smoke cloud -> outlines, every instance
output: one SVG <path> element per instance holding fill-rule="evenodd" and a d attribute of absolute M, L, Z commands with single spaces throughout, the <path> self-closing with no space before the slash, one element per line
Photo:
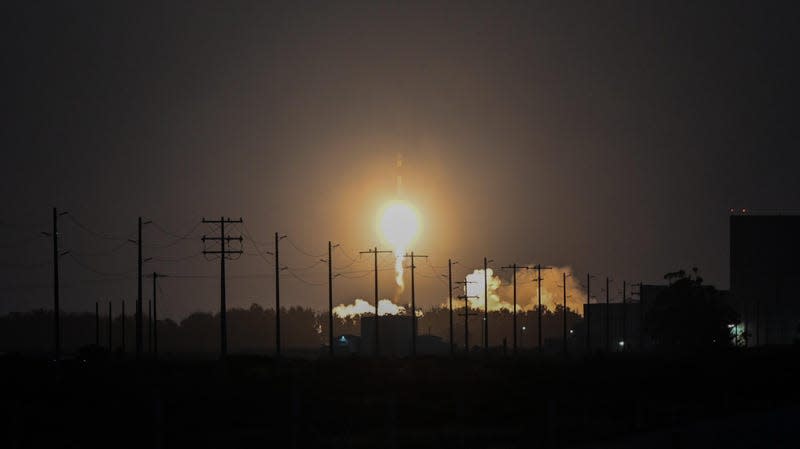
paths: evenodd
<path fill-rule="evenodd" d="M 341 304 L 333 307 L 333 314 L 340 318 L 351 318 L 355 316 L 367 314 L 374 314 L 375 309 L 374 305 L 360 298 L 356 298 L 352 304 Z M 378 312 L 379 316 L 405 314 L 407 310 L 405 307 L 397 304 L 388 299 L 381 299 L 378 304 Z"/>
<path fill-rule="evenodd" d="M 472 273 L 467 275 L 467 295 L 476 297 L 469 299 L 470 307 L 484 309 L 484 285 L 488 286 L 488 307 L 489 311 L 513 310 L 513 275 L 510 270 L 505 281 L 489 267 L 486 271 L 486 284 L 483 269 L 475 269 Z M 547 310 L 554 311 L 557 305 L 563 305 L 563 298 L 562 275 L 566 272 L 567 307 L 578 314 L 582 314 L 586 296 L 586 292 L 578 279 L 571 275 L 571 267 L 565 266 L 542 270 L 542 282 L 541 297 L 542 304 Z M 517 273 L 517 311 L 533 311 L 538 303 L 538 290 L 537 273 L 535 269 L 520 269 Z"/>

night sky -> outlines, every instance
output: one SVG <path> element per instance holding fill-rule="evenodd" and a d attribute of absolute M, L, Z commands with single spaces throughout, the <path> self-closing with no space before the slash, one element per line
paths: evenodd
<path fill-rule="evenodd" d="M 461 261 L 454 273 L 460 279 L 490 256 L 496 265 L 539 263 L 571 267 L 582 280 L 588 272 L 620 281 L 660 282 L 665 272 L 696 267 L 709 283 L 728 288 L 728 209 L 799 209 L 797 56 L 800 16 L 791 2 L 419 2 L 239 2 L 186 2 L 22 2 L 0 6 L 3 68 L 2 188 L 0 312 L 52 306 L 51 245 L 39 231 L 50 231 L 51 207 L 70 212 L 59 221 L 63 248 L 72 252 L 61 259 L 62 307 L 68 311 L 92 310 L 95 300 L 135 300 L 136 247 L 124 241 L 135 236 L 138 215 L 155 222 L 144 229 L 146 270 L 177 275 L 163 281 L 162 316 L 179 318 L 192 311 L 218 308 L 218 262 L 202 260 L 200 235 L 214 230 L 200 218 L 242 217 L 246 225 L 230 229 L 263 243 L 258 249 L 246 238 L 242 258 L 229 264 L 229 306 L 273 305 L 273 269 L 269 255 L 273 231 L 289 234 L 282 242 L 282 304 L 322 308 L 327 305 L 326 265 L 317 263 L 330 239 L 342 245 L 334 254 L 335 265 L 348 274 L 336 280 L 336 303 L 373 297 L 368 258 L 350 262 L 357 252 L 381 243 L 374 226 L 379 206 L 396 197 L 395 175 L 403 175 L 403 198 L 416 206 L 424 219 L 422 236 L 412 249 L 432 257 L 419 265 L 418 302 L 425 307 L 441 303 L 448 289 L 439 279 L 450 257 Z M 392 297 L 391 272 L 383 271 L 381 297 Z M 394 167 L 399 153 L 404 161 L 401 173 Z M 150 281 L 145 279 L 145 300 L 150 296 Z"/>

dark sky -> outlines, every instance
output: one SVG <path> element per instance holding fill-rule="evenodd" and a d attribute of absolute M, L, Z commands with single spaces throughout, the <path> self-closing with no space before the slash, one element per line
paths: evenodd
<path fill-rule="evenodd" d="M 460 260 L 459 278 L 490 256 L 499 264 L 542 262 L 629 281 L 660 281 L 664 272 L 697 266 L 709 282 L 728 288 L 728 208 L 797 209 L 800 200 L 796 68 L 800 15 L 790 2 L 362 2 L 231 2 L 179 2 L 22 2 L 2 5 L 3 109 L 1 183 L 2 193 L 2 312 L 51 305 L 50 242 L 37 232 L 48 229 L 52 205 L 70 212 L 61 221 L 63 247 L 73 252 L 62 259 L 63 303 L 66 310 L 88 310 L 96 300 L 135 298 L 135 246 L 124 244 L 140 214 L 173 234 L 190 236 L 178 242 L 152 225 L 145 227 L 145 255 L 162 259 L 144 270 L 209 277 L 164 279 L 163 313 L 173 317 L 218 307 L 218 263 L 201 259 L 199 236 L 213 226 L 194 227 L 202 217 L 243 217 L 249 236 L 268 244 L 275 230 L 285 233 L 284 304 L 324 307 L 327 292 L 324 284 L 326 269 L 306 254 L 324 254 L 329 238 L 343 245 L 335 265 L 348 265 L 347 256 L 380 242 L 373 226 L 378 207 L 395 196 L 395 158 L 402 152 L 404 196 L 422 212 L 425 227 L 415 249 L 430 256 L 432 267 L 420 268 L 420 302 L 425 306 L 440 302 L 447 288 L 433 279 L 451 257 Z M 246 254 L 230 265 L 230 305 L 273 304 L 273 268 L 245 241 Z M 337 303 L 372 295 L 371 278 L 362 259 L 337 281 Z M 391 272 L 381 279 L 391 297 Z M 76 222 L 102 235 L 91 235 Z"/>

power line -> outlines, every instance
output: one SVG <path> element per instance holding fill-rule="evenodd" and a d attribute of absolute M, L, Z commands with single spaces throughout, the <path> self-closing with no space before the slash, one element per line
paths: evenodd
<path fill-rule="evenodd" d="M 27 239 L 12 243 L 0 245 L 0 249 L 14 249 L 26 246 L 31 243 L 35 241 L 41 241 L 41 234 L 37 233 L 31 237 Z"/>
<path fill-rule="evenodd" d="M 154 225 L 154 227 L 162 233 L 174 238 L 174 239 L 164 243 L 159 243 L 144 245 L 149 248 L 162 249 L 170 248 L 185 241 L 194 241 L 196 238 L 195 231 L 201 223 L 196 223 L 190 230 L 183 234 L 174 233 L 151 221 L 150 223 Z M 209 232 L 213 233 L 220 228 L 216 226 Z"/>
<path fill-rule="evenodd" d="M 256 245 L 265 246 L 273 245 L 271 244 L 274 242 L 259 241 L 252 238 L 251 234 L 252 234 L 246 225 L 247 224 L 242 224 L 243 231 L 242 233 L 245 237 Z"/>
<path fill-rule="evenodd" d="M 119 241 L 126 241 L 133 236 L 134 233 L 131 233 L 126 236 L 122 237 L 117 236 L 96 231 L 79 221 L 71 214 L 67 215 L 67 217 L 71 222 L 84 231 L 89 234 L 97 238 L 108 240 Z"/>
<path fill-rule="evenodd" d="M 190 230 L 184 233 L 174 233 L 168 230 L 157 222 L 151 219 L 151 224 L 158 230 L 164 234 L 165 234 L 179 240 L 191 240 L 189 237 L 193 234 L 196 229 L 200 226 L 201 222 L 195 222 L 190 229 Z"/>
<path fill-rule="evenodd" d="M 105 257 L 109 256 L 114 255 L 123 248 L 127 246 L 130 242 L 127 240 L 121 242 L 117 245 L 106 251 L 86 252 L 73 250 L 71 251 L 83 257 Z"/>
<path fill-rule="evenodd" d="M 12 223 L 4 221 L 0 221 L 0 227 L 15 229 L 19 232 L 28 233 L 32 233 L 39 234 L 39 232 L 34 230 L 46 226 L 48 222 L 44 221 L 36 223 L 19 223 L 21 222 Z"/>
<path fill-rule="evenodd" d="M 431 264 L 429 259 L 427 257 L 425 260 L 427 264 L 431 269 L 431 271 L 435 274 L 432 276 L 428 276 L 420 274 L 424 277 L 432 277 L 437 279 L 440 283 L 444 284 L 448 284 L 448 282 L 444 281 L 444 277 L 446 277 L 445 275 L 440 273 L 436 270 L 435 266 Z"/>
<path fill-rule="evenodd" d="M 300 277 L 296 274 L 290 270 L 286 270 L 289 274 L 291 276 L 297 280 L 307 285 L 317 287 L 327 285 L 323 282 L 319 283 L 308 281 Z"/>
<path fill-rule="evenodd" d="M 167 258 L 163 257 L 155 256 L 151 258 L 153 261 L 170 263 L 179 262 L 196 258 L 203 256 L 203 252 L 196 253 L 184 256 L 172 258 Z"/>
<path fill-rule="evenodd" d="M 269 251 L 265 252 L 261 251 L 256 241 L 246 232 L 242 232 L 242 234 L 246 239 L 252 243 L 257 255 L 262 258 L 263 261 L 270 265 L 273 265 L 273 262 L 266 257 L 266 254 L 271 254 Z M 245 230 L 247 228 L 243 226 Z"/>
<path fill-rule="evenodd" d="M 355 259 L 352 259 L 349 263 L 345 264 L 347 265 L 339 266 L 332 267 L 338 270 L 346 269 L 350 267 L 359 262 L 363 262 L 363 258 L 362 260 L 360 253 L 359 257 Z"/>
<path fill-rule="evenodd" d="M 360 279 L 365 277 L 372 273 L 369 272 L 365 272 L 360 275 L 352 276 L 347 276 L 347 275 L 343 273 L 339 273 L 339 276 L 349 279 Z"/>
<path fill-rule="evenodd" d="M 289 238 L 287 237 L 286 239 L 293 248 L 302 254 L 308 257 L 317 258 L 324 257 L 326 253 L 316 254 L 312 254 L 305 250 L 301 248 L 296 244 Z"/>
<path fill-rule="evenodd" d="M 290 270 L 299 271 L 307 271 L 312 269 L 326 262 L 323 260 L 319 260 L 308 266 L 300 267 L 290 267 L 292 266 L 286 267 Z"/>
<path fill-rule="evenodd" d="M 355 256 L 350 256 L 347 251 L 346 251 L 342 245 L 340 245 L 335 249 L 338 249 L 345 257 L 346 258 L 352 262 L 362 259 L 362 255 L 363 254 L 359 253 Z"/>
<path fill-rule="evenodd" d="M 107 276 L 118 277 L 130 274 L 135 272 L 138 270 L 131 270 L 119 272 L 111 272 L 99 270 L 94 268 L 88 264 L 82 261 L 70 252 L 66 254 L 79 266 L 89 271 L 102 276 Z"/>
<path fill-rule="evenodd" d="M 11 269 L 15 268 L 27 270 L 28 269 L 33 269 L 42 267 L 52 265 L 52 261 L 42 261 L 28 264 L 8 263 L 0 263 L 0 267 L 7 268 L 11 268 Z"/>

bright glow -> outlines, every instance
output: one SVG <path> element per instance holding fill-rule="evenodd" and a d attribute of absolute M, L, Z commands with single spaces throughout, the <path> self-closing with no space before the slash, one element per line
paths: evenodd
<path fill-rule="evenodd" d="M 395 250 L 399 249 L 406 250 L 419 234 L 421 226 L 421 221 L 418 213 L 415 208 L 408 203 L 403 201 L 392 201 L 383 207 L 379 215 L 379 230 L 383 239 L 391 245 Z"/>
<path fill-rule="evenodd" d="M 619 344 L 620 348 L 621 347 L 625 345 L 624 341 L 620 341 Z"/>
<path fill-rule="evenodd" d="M 402 289 L 404 287 L 403 280 L 403 256 L 418 236 L 421 230 L 421 219 L 419 214 L 413 206 L 405 201 L 396 200 L 388 203 L 381 209 L 378 215 L 378 230 L 383 240 L 390 245 L 395 255 L 396 260 L 395 264 L 396 280 L 397 285 Z"/>

